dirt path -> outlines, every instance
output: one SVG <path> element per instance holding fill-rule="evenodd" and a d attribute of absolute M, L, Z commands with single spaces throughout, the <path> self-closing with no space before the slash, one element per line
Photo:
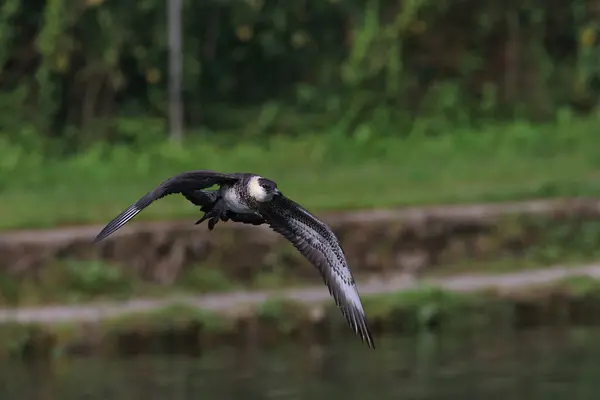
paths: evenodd
<path fill-rule="evenodd" d="M 311 288 L 250 292 L 237 292 L 191 296 L 176 296 L 166 299 L 140 299 L 121 302 L 92 303 L 74 306 L 58 306 L 12 309 L 0 309 L 0 322 L 33 322 L 49 324 L 63 322 L 92 322 L 125 315 L 134 312 L 146 312 L 177 304 L 183 304 L 215 311 L 222 311 L 240 306 L 260 303 L 275 295 L 307 303 L 328 301 L 332 301 L 325 285 Z M 432 284 L 450 290 L 464 292 L 493 288 L 500 289 L 514 289 L 551 283 L 572 276 L 587 276 L 600 279 L 600 264 L 581 267 L 550 267 L 546 269 L 494 275 L 465 274 L 453 277 L 425 279 L 421 283 Z M 380 280 L 376 279 L 360 283 L 359 288 L 363 296 L 408 290 L 416 287 L 418 283 L 408 278 L 398 276 L 391 279 Z"/>

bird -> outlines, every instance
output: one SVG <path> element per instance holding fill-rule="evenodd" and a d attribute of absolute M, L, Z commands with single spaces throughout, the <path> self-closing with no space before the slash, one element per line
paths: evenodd
<path fill-rule="evenodd" d="M 155 201 L 172 194 L 181 194 L 205 214 L 194 224 L 198 225 L 208 219 L 208 228 L 211 232 L 219 221 L 230 221 L 258 226 L 265 224 L 286 239 L 311 263 L 316 267 L 335 302 L 351 328 L 358 337 L 371 348 L 375 350 L 375 345 L 357 287 L 340 242 L 330 227 L 303 207 L 283 194 L 274 181 L 253 173 L 221 173 L 209 170 L 196 170 L 181 173 L 170 177 L 126 209 L 107 224 L 95 237 L 94 242 L 99 242 L 115 232 Z M 216 185 L 219 189 L 208 189 Z"/>

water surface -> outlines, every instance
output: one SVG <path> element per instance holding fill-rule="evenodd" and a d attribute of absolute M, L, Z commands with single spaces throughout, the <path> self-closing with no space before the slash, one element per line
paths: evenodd
<path fill-rule="evenodd" d="M 405 337 L 380 337 L 374 352 L 349 335 L 326 346 L 284 346 L 266 349 L 244 350 L 225 348 L 209 351 L 199 357 L 176 355 L 150 355 L 121 358 L 90 357 L 56 361 L 51 367 L 46 364 L 14 363 L 2 365 L 0 373 L 0 400 L 42 399 L 111 399 L 120 400 L 143 399 L 203 400 L 232 399 L 329 399 L 416 399 L 429 400 L 472 399 L 499 400 L 598 399 L 600 395 L 600 329 L 583 328 L 557 329 L 546 328 L 527 332 L 503 332 L 492 335 L 475 332 L 456 334 L 424 334 Z"/>

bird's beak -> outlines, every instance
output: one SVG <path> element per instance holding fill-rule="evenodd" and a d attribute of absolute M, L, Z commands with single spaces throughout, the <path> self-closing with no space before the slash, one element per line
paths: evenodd
<path fill-rule="evenodd" d="M 277 195 L 281 195 L 281 191 L 277 188 L 274 189 L 274 194 Z"/>

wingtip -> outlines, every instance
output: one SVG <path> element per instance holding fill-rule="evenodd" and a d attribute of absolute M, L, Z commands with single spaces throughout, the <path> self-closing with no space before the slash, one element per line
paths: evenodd
<path fill-rule="evenodd" d="M 372 333 L 370 329 L 368 320 L 364 311 L 361 304 L 360 308 L 349 309 L 345 309 L 342 307 L 340 307 L 345 318 L 349 326 L 360 339 L 364 343 L 369 347 L 374 350 L 376 348 Z"/>
<path fill-rule="evenodd" d="M 121 227 L 117 224 L 114 224 L 114 220 L 108 224 L 97 234 L 93 240 L 93 244 L 99 242 L 103 240 L 112 234 Z"/>
<path fill-rule="evenodd" d="M 98 233 L 95 237 L 92 242 L 95 243 L 97 243 L 101 241 L 107 237 L 111 233 L 106 232 L 106 229 L 104 229 Z"/>
<path fill-rule="evenodd" d="M 366 344 L 372 349 L 375 350 L 376 348 L 374 340 L 370 334 L 369 332 L 369 334 L 365 339 Z"/>
<path fill-rule="evenodd" d="M 375 347 L 375 342 L 373 338 L 373 336 L 369 328 L 368 323 L 365 318 L 364 321 L 363 319 L 364 325 L 362 329 L 361 336 L 363 340 L 371 349 L 375 350 L 376 346 Z"/>
<path fill-rule="evenodd" d="M 92 243 L 96 243 L 102 240 L 111 235 L 124 226 L 128 222 L 136 216 L 144 207 L 138 207 L 136 203 L 128 208 L 116 217 L 105 226 L 97 235 L 94 239 Z"/>

